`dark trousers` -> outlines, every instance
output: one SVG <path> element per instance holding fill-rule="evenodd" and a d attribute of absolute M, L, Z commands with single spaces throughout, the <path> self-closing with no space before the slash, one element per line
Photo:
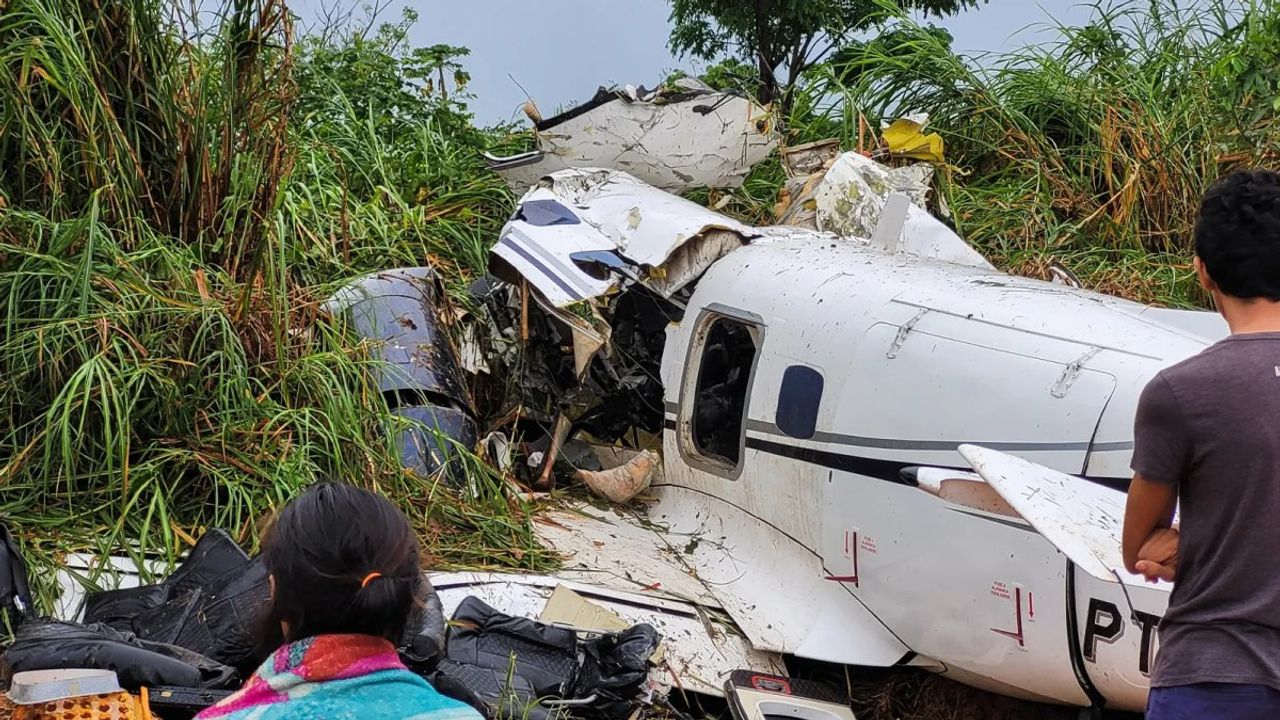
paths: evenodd
<path fill-rule="evenodd" d="M 1150 689 L 1146 716 L 1148 720 L 1280 720 L 1280 691 L 1263 685 L 1206 683 L 1202 684 L 1157 688 Z"/>

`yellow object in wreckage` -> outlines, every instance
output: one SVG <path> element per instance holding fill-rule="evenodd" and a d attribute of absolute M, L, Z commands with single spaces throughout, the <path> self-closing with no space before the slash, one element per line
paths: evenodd
<path fill-rule="evenodd" d="M 939 164 L 944 164 L 944 146 L 942 137 L 936 133 L 924 134 L 924 125 L 905 117 L 895 121 L 881 134 L 891 156 L 914 159 Z"/>

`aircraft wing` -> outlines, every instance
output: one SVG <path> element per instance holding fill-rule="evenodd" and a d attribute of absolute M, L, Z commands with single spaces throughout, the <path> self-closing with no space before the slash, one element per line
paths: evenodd
<path fill-rule="evenodd" d="M 1121 535 L 1126 495 L 1122 492 L 1000 452 L 972 445 L 961 445 L 958 451 L 980 476 L 1020 515 L 1082 570 L 1103 581 L 1118 582 L 1114 569 L 1127 579 L 1136 577 L 1125 571 L 1121 551 Z"/>

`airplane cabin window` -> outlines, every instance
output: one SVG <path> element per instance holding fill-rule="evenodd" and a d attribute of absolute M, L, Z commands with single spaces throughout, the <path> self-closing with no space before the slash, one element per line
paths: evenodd
<path fill-rule="evenodd" d="M 824 387 L 824 376 L 817 370 L 811 367 L 800 365 L 792 365 L 785 369 L 780 387 L 776 415 L 776 424 L 781 431 L 789 436 L 800 439 L 811 439 L 815 434 L 819 409 Z"/>
<path fill-rule="evenodd" d="M 697 452 L 707 458 L 732 466 L 739 464 L 743 439 L 743 427 L 750 380 L 757 349 L 750 327 L 743 323 L 720 316 L 712 322 L 703 347 L 693 411 L 692 438 Z"/>

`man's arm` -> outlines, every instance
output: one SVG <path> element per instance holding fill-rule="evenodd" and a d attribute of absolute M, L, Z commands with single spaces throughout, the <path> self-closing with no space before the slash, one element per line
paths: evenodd
<path fill-rule="evenodd" d="M 1126 569 L 1130 572 L 1145 574 L 1150 581 L 1159 578 L 1172 581 L 1176 568 L 1177 532 L 1169 529 L 1172 525 L 1177 499 L 1177 485 L 1151 481 L 1136 473 L 1129 488 L 1122 537 L 1122 551 Z"/>
<path fill-rule="evenodd" d="M 1185 481 L 1192 463 L 1192 435 L 1170 383 L 1160 373 L 1145 387 L 1137 405 L 1134 430 L 1135 445 L 1132 464 L 1135 475 L 1129 489 L 1122 538 L 1122 552 L 1126 568 L 1131 572 L 1142 573 L 1151 583 L 1161 579 L 1172 581 L 1176 570 L 1179 535 L 1170 528 L 1174 514 L 1180 485 Z"/>

